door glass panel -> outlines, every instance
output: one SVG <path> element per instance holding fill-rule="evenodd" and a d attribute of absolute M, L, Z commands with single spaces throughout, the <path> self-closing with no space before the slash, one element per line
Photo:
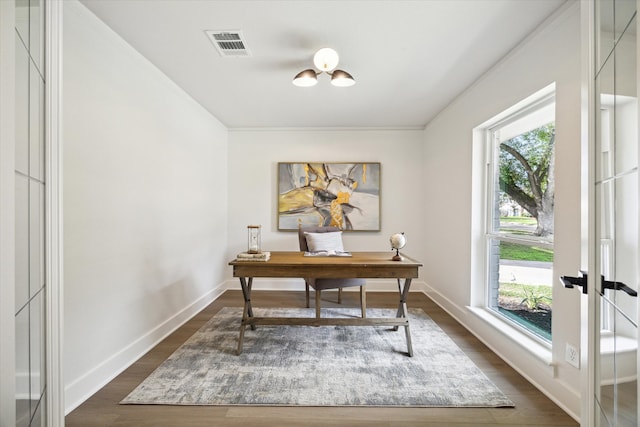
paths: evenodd
<path fill-rule="evenodd" d="M 596 279 L 596 299 L 595 320 L 592 324 L 596 350 L 592 358 L 595 370 L 595 425 L 612 426 L 638 426 L 638 390 L 637 381 L 638 359 L 638 300 L 637 296 L 639 255 L 638 220 L 638 126 L 636 47 L 636 0 L 598 0 L 595 9 L 597 17 L 596 66 L 598 72 L 595 83 L 596 101 L 595 163 L 596 207 L 596 261 L 592 273 Z"/>
<path fill-rule="evenodd" d="M 29 295 L 29 194 L 29 185 L 28 178 L 17 173 L 15 176 L 15 311 L 16 313 L 27 303 Z"/>
<path fill-rule="evenodd" d="M 614 270 L 610 276 L 605 276 L 605 279 L 611 282 L 615 282 L 617 287 L 621 287 L 621 290 L 613 291 L 604 294 L 610 297 L 619 310 L 633 322 L 637 324 L 637 297 L 631 296 L 629 292 L 638 290 L 637 278 L 638 274 L 637 268 L 638 252 L 638 180 L 637 173 L 633 173 L 622 176 L 615 180 L 615 216 L 614 253 L 613 262 Z"/>
<path fill-rule="evenodd" d="M 625 31 L 634 15 L 636 11 L 636 0 L 614 0 L 614 11 L 615 31 L 615 35 L 617 41 L 620 37 Z M 634 25 L 633 23 L 630 25 Z"/>
<path fill-rule="evenodd" d="M 18 38 L 16 38 L 15 49 L 16 49 L 15 94 L 15 169 L 24 174 L 28 174 L 29 160 L 29 79 L 29 59 L 28 52 Z"/>
<path fill-rule="evenodd" d="M 600 341 L 600 351 L 601 355 L 599 375 L 600 391 L 599 405 L 603 414 L 602 415 L 607 422 L 602 425 L 621 426 L 637 426 L 637 352 L 637 337 L 628 335 L 628 331 L 632 331 L 635 327 L 626 317 L 616 312 L 611 331 L 602 334 Z M 615 311 L 613 306 L 608 309 Z M 606 300 L 605 305 L 610 303 Z"/>
<path fill-rule="evenodd" d="M 598 42 L 596 48 L 596 72 L 601 69 L 607 58 L 613 49 L 614 43 L 614 0 L 600 0 L 595 10 L 596 20 L 596 25 L 599 30 Z"/>
<path fill-rule="evenodd" d="M 29 369 L 29 311 L 27 305 L 15 316 L 15 334 L 16 368 L 15 372 L 16 392 L 15 401 L 16 399 L 16 426 L 28 426 L 30 418 L 29 396 L 30 392 Z"/>
<path fill-rule="evenodd" d="M 609 58 L 603 66 L 596 79 L 596 89 L 599 94 L 596 100 L 596 107 L 600 113 L 596 120 L 596 156 L 595 160 L 596 164 L 596 182 L 602 182 L 615 175 L 615 162 L 616 158 L 615 147 L 615 131 L 616 115 L 614 87 L 615 83 L 614 64 L 614 58 Z"/>
<path fill-rule="evenodd" d="M 29 90 L 29 154 L 29 173 L 31 177 L 44 181 L 44 81 L 32 61 L 30 65 Z"/>
<path fill-rule="evenodd" d="M 25 46 L 29 46 L 29 0 L 15 0 L 15 8 L 16 30 L 18 34 L 19 38 L 21 38 Z"/>
<path fill-rule="evenodd" d="M 31 408 L 32 416 L 38 406 L 41 396 L 44 390 L 45 379 L 44 360 L 45 362 L 44 331 L 44 292 L 41 291 L 30 301 L 29 308 L 30 323 L 29 321 L 30 333 L 30 392 Z"/>
<path fill-rule="evenodd" d="M 41 289 L 44 283 L 44 185 L 39 182 L 31 180 L 30 185 L 29 222 L 30 220 L 29 231 L 29 295 L 33 296 Z"/>
<path fill-rule="evenodd" d="M 38 69 L 43 75 L 44 69 L 44 63 L 43 59 L 44 43 L 43 39 L 44 35 L 44 0 L 29 0 L 29 29 L 30 33 L 29 40 L 29 50 L 34 61 Z"/>
<path fill-rule="evenodd" d="M 638 166 L 638 120 L 637 97 L 636 34 L 635 30 L 636 18 L 634 17 L 630 26 L 624 33 L 616 45 L 615 53 L 613 57 L 615 65 L 615 121 L 615 161 L 616 165 L 615 170 L 617 175 L 627 173 Z"/>

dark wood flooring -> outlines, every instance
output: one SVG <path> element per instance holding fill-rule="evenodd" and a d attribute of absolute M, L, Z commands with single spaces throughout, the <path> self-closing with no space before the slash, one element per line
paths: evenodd
<path fill-rule="evenodd" d="M 366 426 L 370 427 L 423 426 L 520 426 L 578 426 L 577 422 L 535 388 L 422 293 L 411 293 L 408 305 L 423 309 L 515 404 L 515 408 L 371 408 L 349 407 L 257 407 L 235 406 L 224 407 L 206 406 L 121 405 L 117 404 L 176 349 L 214 315 L 217 311 L 226 306 L 243 306 L 241 292 L 228 291 L 154 348 L 67 416 L 66 423 L 67 427 L 115 426 L 265 426 Z M 251 294 L 254 307 L 304 307 L 304 292 L 278 292 L 256 291 Z M 371 292 L 367 294 L 367 307 L 396 307 L 395 294 Z M 359 292 L 344 292 L 343 306 L 359 307 Z M 323 307 L 334 306 L 335 294 L 327 291 L 323 296 Z"/>

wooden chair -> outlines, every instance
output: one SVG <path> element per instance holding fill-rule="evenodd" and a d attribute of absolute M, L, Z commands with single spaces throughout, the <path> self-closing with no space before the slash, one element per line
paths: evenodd
<path fill-rule="evenodd" d="M 338 289 L 338 303 L 342 304 L 342 288 L 349 287 L 359 286 L 360 290 L 361 310 L 362 318 L 366 318 L 366 280 L 358 278 L 304 278 L 305 282 L 306 300 L 306 307 L 310 308 L 310 300 L 309 295 L 311 286 L 315 291 L 315 296 L 316 318 L 320 318 L 321 304 L 321 296 L 322 290 L 329 289 Z M 306 253 L 309 249 L 305 232 L 310 233 L 323 233 L 340 231 L 337 227 L 327 226 L 306 226 L 299 228 L 298 233 L 300 250 Z"/>

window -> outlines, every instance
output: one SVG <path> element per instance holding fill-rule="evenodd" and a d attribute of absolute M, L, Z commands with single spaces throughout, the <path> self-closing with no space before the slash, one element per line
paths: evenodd
<path fill-rule="evenodd" d="M 484 143 L 484 220 L 482 236 L 483 248 L 481 252 L 485 273 L 482 283 L 485 307 L 498 317 L 539 340 L 551 342 L 553 241 L 554 225 L 554 173 L 555 107 L 554 94 L 547 91 L 546 95 L 528 102 L 482 128 Z"/>

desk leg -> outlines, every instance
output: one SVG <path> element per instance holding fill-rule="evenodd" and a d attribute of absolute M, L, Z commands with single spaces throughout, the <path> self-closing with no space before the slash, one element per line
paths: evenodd
<path fill-rule="evenodd" d="M 248 281 L 248 283 L 244 277 L 239 277 L 243 293 L 244 300 L 245 300 L 242 319 L 241 324 L 237 352 L 238 355 L 242 353 L 244 335 L 247 321 L 250 317 L 253 317 L 253 313 L 251 305 L 251 291 L 253 278 L 251 276 Z M 255 325 L 251 325 L 252 330 L 255 330 Z"/>
<path fill-rule="evenodd" d="M 396 317 L 399 318 L 404 318 L 408 319 L 407 303 L 406 303 L 412 279 L 407 277 L 404 281 L 404 288 L 402 285 L 401 279 L 397 279 L 400 297 L 399 305 Z M 408 322 L 405 328 L 405 332 L 407 344 L 408 355 L 411 357 L 413 356 L 413 352 L 410 332 L 410 328 Z M 393 329 L 397 331 L 398 325 Z"/>

